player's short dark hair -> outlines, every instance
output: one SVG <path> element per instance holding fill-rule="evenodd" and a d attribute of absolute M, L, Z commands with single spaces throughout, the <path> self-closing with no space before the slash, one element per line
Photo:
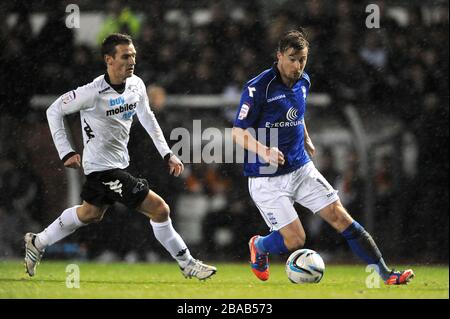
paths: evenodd
<path fill-rule="evenodd" d="M 132 44 L 132 39 L 129 35 L 125 34 L 118 33 L 114 33 L 105 38 L 102 43 L 101 48 L 101 53 L 103 58 L 105 54 L 106 55 L 115 56 L 116 50 L 116 46 L 122 44 L 128 44 L 128 45 Z"/>
<path fill-rule="evenodd" d="M 291 30 L 286 32 L 280 40 L 278 46 L 278 51 L 282 53 L 289 49 L 289 48 L 293 48 L 296 51 L 302 50 L 305 48 L 309 48 L 309 41 L 308 43 L 306 32 L 302 29 L 304 28 L 299 28 L 299 30 Z"/>

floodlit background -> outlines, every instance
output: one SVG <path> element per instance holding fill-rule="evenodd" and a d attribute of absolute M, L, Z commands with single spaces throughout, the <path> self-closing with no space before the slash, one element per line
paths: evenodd
<path fill-rule="evenodd" d="M 136 73 L 147 85 L 152 107 L 170 145 L 170 132 L 178 126 L 192 130 L 193 120 L 201 120 L 202 128 L 215 127 L 223 130 L 232 126 L 241 90 L 245 82 L 271 66 L 278 39 L 284 31 L 303 25 L 307 29 L 311 46 L 307 70 L 312 80 L 306 119 L 311 137 L 317 148 L 316 166 L 337 190 L 348 211 L 372 233 L 388 262 L 448 263 L 449 212 L 448 171 L 448 73 L 449 49 L 448 44 L 449 10 L 447 1 L 263 1 L 75 1 L 2 1 L 0 9 L 0 259 L 22 257 L 22 238 L 26 231 L 38 232 L 54 220 L 67 207 L 80 202 L 79 189 L 83 182 L 82 172 L 64 169 L 52 141 L 44 111 L 60 95 L 106 72 L 98 49 L 102 39 L 112 31 L 132 34 L 138 52 Z M 241 164 L 188 163 L 182 178 L 170 177 L 152 142 L 139 123 L 134 122 L 129 147 L 131 159 L 130 172 L 148 179 L 152 189 L 163 197 L 171 207 L 174 224 L 196 257 L 207 260 L 244 261 L 248 258 L 247 241 L 254 234 L 268 231 L 249 195 Z M 145 217 L 120 205 L 114 205 L 101 223 L 83 228 L 61 242 L 47 249 L 46 258 L 74 258 L 105 261 L 124 260 L 131 262 L 169 260 L 169 255 L 156 240 Z M 319 218 L 298 205 L 299 214 L 307 232 L 306 247 L 319 251 L 327 262 L 356 262 L 344 240 Z M 67 117 L 75 148 L 81 152 L 82 145 L 79 115 Z M 380 10 L 380 28 L 366 28 L 367 4 L 377 4 Z M 80 28 L 66 28 L 67 6 L 74 2 L 80 9 Z M 193 144 L 210 142 L 193 133 Z"/>

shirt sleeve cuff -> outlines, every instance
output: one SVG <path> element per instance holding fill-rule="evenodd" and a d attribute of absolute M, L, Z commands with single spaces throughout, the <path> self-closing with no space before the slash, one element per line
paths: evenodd
<path fill-rule="evenodd" d="M 72 151 L 73 152 L 70 152 L 64 156 L 61 160 L 64 164 L 65 162 L 65 161 L 74 155 L 78 154 L 77 153 Z"/>
<path fill-rule="evenodd" d="M 173 154 L 174 153 L 170 151 L 170 152 L 165 155 L 164 158 L 164 159 L 167 163 L 171 157 Z"/>

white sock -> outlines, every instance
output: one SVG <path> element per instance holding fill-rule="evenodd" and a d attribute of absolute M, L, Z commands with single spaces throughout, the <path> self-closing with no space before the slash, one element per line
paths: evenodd
<path fill-rule="evenodd" d="M 189 250 L 181 237 L 175 230 L 172 225 L 172 222 L 170 218 L 166 221 L 161 223 L 154 222 L 150 219 L 150 223 L 153 229 L 155 237 L 179 264 L 183 269 L 193 257 L 190 254 Z"/>
<path fill-rule="evenodd" d="M 51 245 L 73 233 L 77 229 L 81 227 L 87 225 L 80 221 L 77 215 L 76 210 L 80 206 L 78 205 L 64 210 L 62 214 L 51 224 L 43 231 L 37 234 L 34 244 L 40 251 L 44 250 L 47 246 Z"/>

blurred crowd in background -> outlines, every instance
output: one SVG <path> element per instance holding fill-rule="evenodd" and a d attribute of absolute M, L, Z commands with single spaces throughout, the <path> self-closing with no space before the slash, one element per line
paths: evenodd
<path fill-rule="evenodd" d="M 165 108 L 166 96 L 174 94 L 206 94 L 239 95 L 243 84 L 273 64 L 278 39 L 285 31 L 302 26 L 306 28 L 311 46 L 306 69 L 312 80 L 312 92 L 327 93 L 333 101 L 328 108 L 314 114 L 310 121 L 319 123 L 325 114 L 346 126 L 342 112 L 344 105 L 353 104 L 369 123 L 381 116 L 402 124 L 402 130 L 412 135 L 418 151 L 413 174 L 406 174 L 394 164 L 396 152 L 383 156 L 372 172 L 376 195 L 375 228 L 373 233 L 388 256 L 397 261 L 448 262 L 448 108 L 449 104 L 448 83 L 448 1 L 371 1 L 380 7 L 380 29 L 366 28 L 366 3 L 346 0 L 330 1 L 213 1 L 151 1 L 147 2 L 110 0 L 98 7 L 86 1 L 79 1 L 80 11 L 100 11 L 106 14 L 94 45 L 76 43 L 73 29 L 65 27 L 65 2 L 51 7 L 40 1 L 2 3 L 0 13 L 0 109 L 0 258 L 20 257 L 22 236 L 27 231 L 38 231 L 51 222 L 66 206 L 67 178 L 50 136 L 45 116 L 45 109 L 31 108 L 31 99 L 37 95 L 59 95 L 88 82 L 106 71 L 98 46 L 108 33 L 121 32 L 132 35 L 138 52 L 136 72 L 147 84 L 151 105 L 168 141 L 172 128 L 192 126 L 192 119 L 201 119 L 221 127 L 232 127 L 232 121 L 226 110 L 205 110 Z M 131 159 L 130 171 L 149 180 L 151 187 L 170 204 L 175 226 L 187 230 L 182 235 L 201 258 L 243 260 L 247 258 L 247 242 L 252 234 L 268 232 L 247 191 L 247 183 L 240 164 L 188 164 L 182 178 L 171 177 L 143 128 L 137 122 L 132 129 L 129 147 Z M 64 253 L 104 260 L 157 260 L 169 257 L 154 239 L 146 218 L 119 205 L 114 205 L 101 224 L 84 227 L 65 241 L 73 246 L 55 246 L 53 253 L 60 258 Z M 336 151 L 322 146 L 316 159 L 323 174 L 337 189 L 348 210 L 356 217 L 364 215 L 363 181 L 359 173 L 359 160 L 356 151 L 350 147 L 345 154 L 345 167 L 336 168 Z M 347 244 L 324 223 L 308 222 L 311 216 L 304 208 L 298 207 L 299 214 L 306 221 L 307 247 L 328 253 L 339 261 L 347 261 Z M 82 148 L 79 118 L 70 115 L 68 121 L 76 148 Z M 44 13 L 47 19 L 38 33 L 33 31 L 30 16 L 36 12 Z M 199 8 L 208 15 L 200 24 L 194 17 Z M 389 14 L 391 7 L 400 8 L 401 15 Z M 15 22 L 7 23 L 10 14 L 16 14 Z"/>

